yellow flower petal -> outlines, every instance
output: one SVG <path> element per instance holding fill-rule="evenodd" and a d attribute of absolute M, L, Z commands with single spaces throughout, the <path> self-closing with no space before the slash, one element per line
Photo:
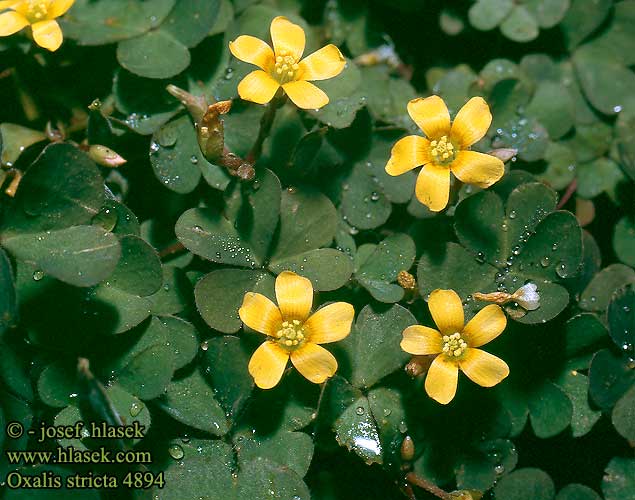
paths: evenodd
<path fill-rule="evenodd" d="M 287 321 L 296 319 L 304 322 L 308 317 L 311 310 L 313 299 L 313 288 L 310 280 L 306 278 L 289 271 L 284 271 L 276 278 L 275 285 L 276 298 L 281 312 L 283 320 Z"/>
<path fill-rule="evenodd" d="M 46 21 L 38 22 L 32 25 L 32 29 L 34 41 L 40 46 L 50 51 L 56 51 L 61 45 L 63 41 L 63 35 L 59 25 L 55 20 L 48 20 Z"/>
<path fill-rule="evenodd" d="M 407 106 L 408 112 L 413 120 L 426 135 L 431 140 L 438 139 L 444 135 L 448 135 L 450 131 L 450 116 L 447 107 L 444 102 L 439 96 L 434 95 L 426 98 L 418 98 L 410 101 Z"/>
<path fill-rule="evenodd" d="M 255 351 L 250 360 L 248 367 L 249 372 L 254 379 L 257 386 L 262 389 L 269 389 L 275 386 L 280 380 L 286 367 L 289 357 L 289 353 L 274 342 L 270 341 L 266 341 Z"/>
<path fill-rule="evenodd" d="M 431 163 L 427 163 L 421 170 L 416 181 L 415 192 L 417 199 L 431 210 L 437 212 L 442 210 L 448 205 L 450 186 L 450 170 L 446 167 L 437 166 Z"/>
<path fill-rule="evenodd" d="M 430 366 L 425 382 L 425 390 L 430 397 L 442 404 L 447 404 L 455 397 L 458 380 L 458 365 L 456 361 L 450 360 L 444 355 L 440 355 L 435 358 Z"/>
<path fill-rule="evenodd" d="M 460 109 L 453 122 L 451 130 L 451 138 L 460 149 L 465 149 L 477 142 L 485 135 L 491 124 L 492 118 L 489 107 L 482 97 L 473 97 Z"/>
<path fill-rule="evenodd" d="M 245 76 L 238 86 L 238 93 L 242 99 L 260 104 L 268 103 L 274 96 L 279 87 L 279 83 L 274 80 L 269 74 L 262 70 L 256 70 Z"/>
<path fill-rule="evenodd" d="M 459 365 L 462 371 L 474 382 L 483 387 L 491 387 L 497 384 L 509 375 L 509 367 L 504 361 L 497 357 L 479 349 L 473 349 L 469 348 L 465 353 L 464 357 L 459 361 Z"/>
<path fill-rule="evenodd" d="M 13 11 L 8 11 L 0 14 L 0 36 L 8 36 L 13 34 L 19 31 L 30 24 L 25 17 L 18 13 Z"/>
<path fill-rule="evenodd" d="M 423 355 L 438 354 L 442 352 L 443 343 L 441 333 L 431 328 L 419 325 L 414 325 L 407 328 L 403 331 L 403 338 L 400 345 L 405 352 L 415 355 Z"/>
<path fill-rule="evenodd" d="M 467 184 L 473 184 L 483 188 L 487 188 L 499 180 L 504 175 L 504 165 L 501 160 L 493 156 L 473 151 L 459 151 L 455 159 L 450 166 L 451 170 L 458 179 Z"/>
<path fill-rule="evenodd" d="M 341 340 L 349 335 L 354 317 L 354 309 L 352 305 L 344 302 L 336 302 L 328 305 L 320 309 L 311 316 L 305 324 L 305 327 L 309 336 L 310 342 L 320 344 L 334 342 Z"/>
<path fill-rule="evenodd" d="M 268 71 L 275 63 L 273 51 L 269 45 L 263 41 L 255 37 L 247 35 L 243 35 L 238 37 L 235 41 L 229 43 L 229 47 L 231 52 L 237 59 L 257 66 L 264 70 Z"/>
<path fill-rule="evenodd" d="M 507 320 L 505 315 L 500 307 L 495 304 L 490 304 L 478 312 L 467 324 L 462 332 L 467 336 L 467 340 L 470 347 L 479 347 L 493 340 L 503 332 L 506 326 Z"/>
<path fill-rule="evenodd" d="M 329 351 L 318 345 L 308 342 L 296 350 L 291 352 L 291 360 L 293 364 L 303 376 L 313 383 L 322 383 L 328 378 L 334 375 L 338 366 L 336 359 Z"/>
<path fill-rule="evenodd" d="M 302 109 L 318 109 L 329 103 L 329 97 L 320 89 L 311 83 L 306 81 L 294 81 L 283 85 L 284 90 L 295 105 Z"/>
<path fill-rule="evenodd" d="M 428 302 L 429 309 L 434 321 L 442 334 L 445 335 L 463 331 L 464 323 L 464 312 L 461 300 L 457 293 L 452 290 L 446 290 L 438 289 L 431 292 Z"/>
<path fill-rule="evenodd" d="M 239 310 L 239 317 L 243 323 L 254 330 L 267 335 L 274 336 L 281 327 L 282 317 L 278 308 L 270 299 L 263 295 L 258 293 L 249 292 L 245 294 L 242 305 Z"/>
<path fill-rule="evenodd" d="M 413 169 L 418 166 L 424 165 L 430 162 L 430 144 L 428 140 L 420 136 L 412 135 L 403 138 L 396 142 L 391 151 L 391 156 L 385 168 L 386 172 L 390 175 L 395 176 L 400 175 Z"/>
<path fill-rule="evenodd" d="M 339 49 L 334 44 L 329 44 L 308 56 L 299 63 L 299 78 L 303 80 L 322 80 L 331 78 L 337 76 L 344 69 L 346 62 Z"/>
<path fill-rule="evenodd" d="M 76 0 L 54 0 L 50 7 L 48 11 L 48 18 L 53 19 L 61 16 L 67 12 L 71 8 L 75 1 Z"/>
<path fill-rule="evenodd" d="M 19 3 L 20 3 L 21 0 L 0 0 L 0 10 L 8 9 L 12 8 Z"/>
<path fill-rule="evenodd" d="M 291 55 L 297 62 L 301 59 L 305 46 L 305 33 L 302 27 L 291 22 L 285 17 L 279 16 L 274 18 L 271 24 L 270 29 L 274 50 L 276 56 L 286 54 Z"/>

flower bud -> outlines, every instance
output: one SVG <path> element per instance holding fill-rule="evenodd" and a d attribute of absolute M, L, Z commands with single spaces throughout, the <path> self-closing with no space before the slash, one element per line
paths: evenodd
<path fill-rule="evenodd" d="M 540 306 L 540 296 L 537 290 L 537 285 L 531 282 L 529 282 L 512 294 L 512 299 L 516 302 L 522 307 L 528 311 L 537 310 Z"/>
<path fill-rule="evenodd" d="M 415 453 L 415 447 L 414 442 L 411 437 L 406 435 L 402 442 L 400 451 L 401 455 L 401 459 L 404 461 L 412 461 L 414 457 Z"/>
<path fill-rule="evenodd" d="M 509 161 L 513 158 L 518 154 L 518 150 L 514 148 L 499 148 L 486 153 L 499 159 L 505 163 Z"/>
<path fill-rule="evenodd" d="M 408 290 L 414 290 L 416 287 L 416 281 L 415 277 L 406 270 L 403 270 L 398 273 L 397 282 L 403 289 Z"/>
<path fill-rule="evenodd" d="M 116 152 L 102 145 L 91 145 L 88 150 L 89 157 L 98 164 L 107 167 L 116 168 L 128 162 Z"/>

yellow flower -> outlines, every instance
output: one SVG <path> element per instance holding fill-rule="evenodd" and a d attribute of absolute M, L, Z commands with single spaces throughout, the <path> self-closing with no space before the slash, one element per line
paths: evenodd
<path fill-rule="evenodd" d="M 413 169 L 418 166 L 423 166 L 417 178 L 415 192 L 417 199 L 433 211 L 441 211 L 447 206 L 449 198 L 450 183 L 450 171 L 462 182 L 486 188 L 498 181 L 504 173 L 504 163 L 494 156 L 468 150 L 484 136 L 493 120 L 487 103 L 480 97 L 471 98 L 460 110 L 451 124 L 448 110 L 443 100 L 436 95 L 426 98 L 419 98 L 409 101 L 407 108 L 410 116 L 428 138 L 413 135 L 400 139 L 392 149 L 390 158 L 385 168 L 388 174 L 394 176 L 400 175 Z"/>
<path fill-rule="evenodd" d="M 314 383 L 322 383 L 336 372 L 338 365 L 334 356 L 318 344 L 328 343 L 338 341 L 349 335 L 354 315 L 354 309 L 350 304 L 342 302 L 332 303 L 310 315 L 313 299 L 313 287 L 309 280 L 289 271 L 285 271 L 278 276 L 275 283 L 275 292 L 279 307 L 261 293 L 246 292 L 239 314 L 244 324 L 253 329 L 268 336 L 267 340 L 255 351 L 249 363 L 248 369 L 258 387 L 265 389 L 273 388 L 280 380 L 289 359 L 303 376 Z"/>
<path fill-rule="evenodd" d="M 262 104 L 269 103 L 281 86 L 291 100 L 301 109 L 319 109 L 329 102 L 328 96 L 320 89 L 308 81 L 329 79 L 338 75 L 344 68 L 346 62 L 338 48 L 331 44 L 326 46 L 301 60 L 305 45 L 305 33 L 301 27 L 292 23 L 285 17 L 280 16 L 273 19 L 270 28 L 273 50 L 267 43 L 253 36 L 242 35 L 229 44 L 230 51 L 236 58 L 262 68 L 248 74 L 238 85 L 238 93 L 242 99 Z"/>
<path fill-rule="evenodd" d="M 501 359 L 477 348 L 489 342 L 502 333 L 506 326 L 506 318 L 500 307 L 494 304 L 487 306 L 480 311 L 464 326 L 464 313 L 460 297 L 453 290 L 435 290 L 430 294 L 429 303 L 430 312 L 440 331 L 420 325 L 410 326 L 404 330 L 401 348 L 408 353 L 415 355 L 431 355 L 438 354 L 430 366 L 425 383 L 425 389 L 429 396 L 442 404 L 447 404 L 454 398 L 457 386 L 459 369 L 463 371 L 472 381 L 484 387 L 492 387 L 509 375 L 508 365 Z"/>
<path fill-rule="evenodd" d="M 0 11 L 8 9 L 0 14 L 0 36 L 9 36 L 30 25 L 32 29 L 33 38 L 38 45 L 51 51 L 57 50 L 62 44 L 63 36 L 59 25 L 55 19 L 63 15 L 73 4 L 75 0 L 0 0 Z"/>

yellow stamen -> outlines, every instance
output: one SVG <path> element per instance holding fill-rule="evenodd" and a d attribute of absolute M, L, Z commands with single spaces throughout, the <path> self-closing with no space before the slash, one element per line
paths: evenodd
<path fill-rule="evenodd" d="M 434 140 L 430 142 L 430 153 L 435 164 L 446 165 L 454 161 L 456 155 L 456 151 L 454 146 L 451 142 L 448 137 L 444 135 L 438 140 Z"/>
<path fill-rule="evenodd" d="M 281 85 L 288 82 L 296 80 L 297 74 L 299 67 L 298 63 L 293 56 L 286 51 L 282 51 L 276 56 L 274 65 L 272 75 Z"/>
<path fill-rule="evenodd" d="M 453 358 L 457 358 L 463 355 L 468 346 L 466 342 L 462 337 L 460 333 L 456 332 L 450 335 L 444 335 L 442 339 L 444 343 L 442 349 L 443 353 L 449 357 Z"/>
<path fill-rule="evenodd" d="M 281 326 L 280 330 L 276 332 L 275 336 L 278 340 L 278 342 L 282 347 L 295 349 L 306 340 L 306 335 L 304 331 L 302 322 L 298 320 L 293 320 L 291 321 L 284 321 Z"/>

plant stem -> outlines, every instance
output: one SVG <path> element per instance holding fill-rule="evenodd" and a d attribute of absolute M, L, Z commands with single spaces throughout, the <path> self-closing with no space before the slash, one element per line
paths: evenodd
<path fill-rule="evenodd" d="M 443 500 L 450 500 L 450 496 L 449 494 L 432 483 L 419 476 L 415 472 L 410 472 L 405 476 L 406 481 L 423 489 Z"/>
<path fill-rule="evenodd" d="M 254 144 L 245 159 L 245 161 L 253 165 L 259 159 L 262 152 L 262 148 L 264 141 L 270 134 L 277 110 L 283 106 L 286 101 L 286 96 L 281 97 L 274 97 L 269 106 L 263 115 L 260 122 L 260 127 L 258 136 Z"/>
<path fill-rule="evenodd" d="M 557 206 L 557 209 L 560 209 L 568 202 L 571 197 L 575 192 L 577 188 L 577 179 L 574 178 L 568 186 L 560 201 Z"/>

